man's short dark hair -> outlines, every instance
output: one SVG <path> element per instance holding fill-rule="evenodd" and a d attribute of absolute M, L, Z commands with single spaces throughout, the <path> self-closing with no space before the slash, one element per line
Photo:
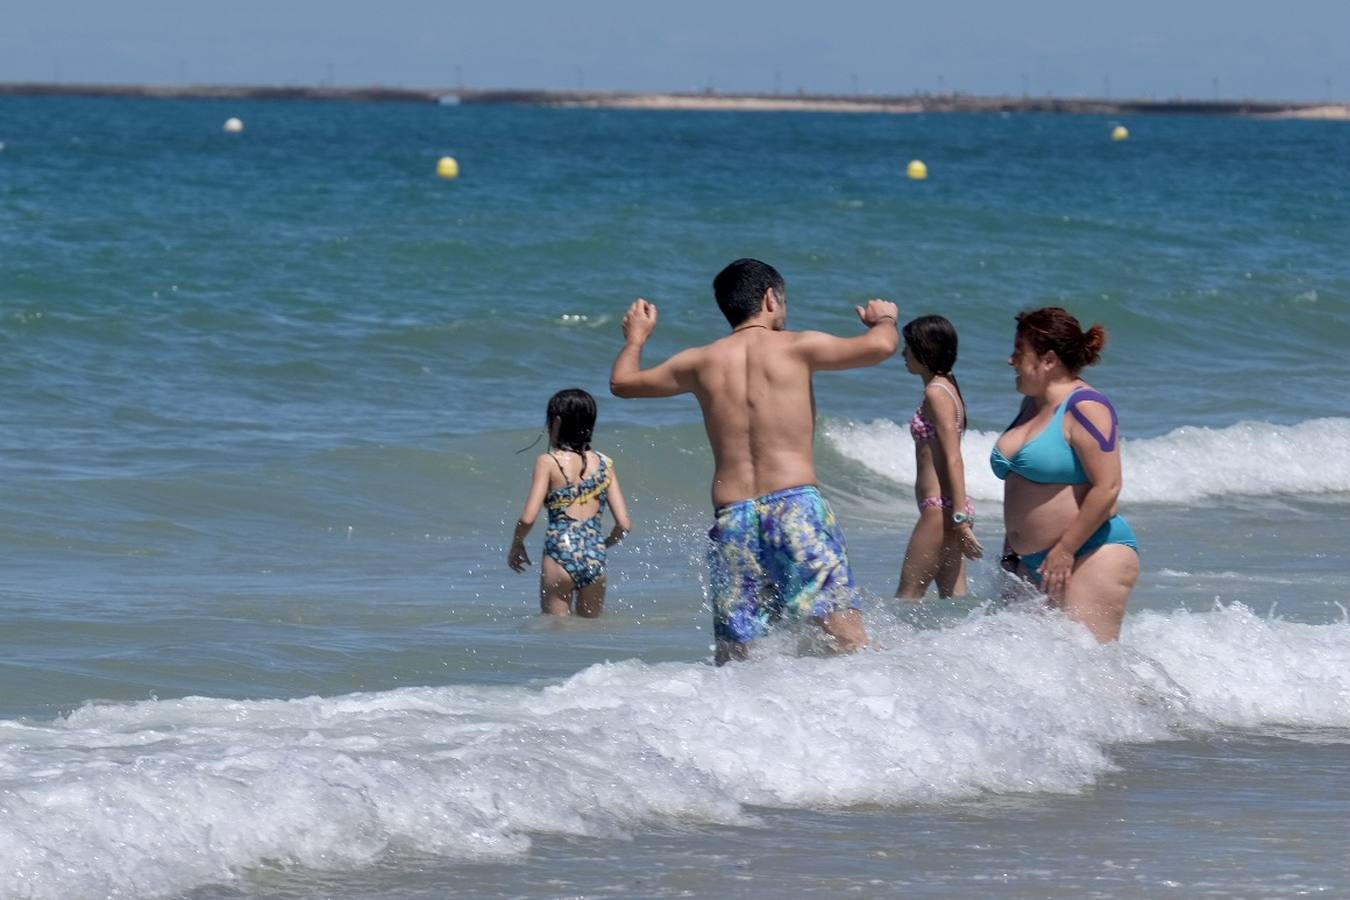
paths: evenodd
<path fill-rule="evenodd" d="M 741 258 L 727 265 L 713 280 L 714 294 L 719 307 L 733 328 L 761 312 L 763 297 L 767 290 L 774 290 L 781 298 L 785 290 L 785 281 L 776 269 L 764 262 L 749 258 Z"/>

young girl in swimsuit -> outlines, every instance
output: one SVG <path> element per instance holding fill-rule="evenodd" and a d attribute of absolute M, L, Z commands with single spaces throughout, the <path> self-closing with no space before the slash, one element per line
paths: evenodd
<path fill-rule="evenodd" d="M 966 590 L 964 558 L 979 559 L 983 550 L 973 531 L 974 510 L 966 494 L 960 442 L 966 423 L 964 400 L 952 370 L 957 357 L 958 336 L 952 324 L 943 316 L 931 315 L 912 320 L 902 328 L 906 369 L 921 378 L 925 386 L 923 399 L 909 424 L 915 444 L 916 462 L 915 494 L 920 512 L 905 555 L 896 598 L 912 601 L 922 600 L 930 583 L 936 580 L 940 597 L 965 596 Z"/>
<path fill-rule="evenodd" d="M 547 510 L 548 523 L 540 574 L 541 613 L 567 616 L 573 612 L 582 617 L 595 617 L 601 614 L 606 586 L 606 549 L 618 543 L 631 528 L 628 512 L 611 459 L 590 447 L 596 416 L 595 398 L 582 389 L 567 389 L 554 394 L 547 406 L 548 451 L 536 458 L 529 492 L 507 558 L 509 568 L 522 573 L 531 562 L 523 542 L 543 508 Z M 602 535 L 602 512 L 608 504 L 616 524 L 607 536 Z"/>
<path fill-rule="evenodd" d="M 995 443 L 990 462 L 996 476 L 1005 480 L 1004 514 L 1006 535 L 1003 558 L 1004 568 L 1031 581 L 1103 643 L 1118 638 L 1127 602 L 1140 573 L 1138 542 L 1132 529 L 1116 510 L 1122 482 L 1118 419 L 1111 402 L 1082 379 L 1080 370 L 1097 362 L 1107 334 L 1100 324 L 1083 331 L 1078 320 L 1062 308 L 1048 307 L 1019 314 L 1010 365 L 1015 371 L 1016 390 L 1025 396 L 1017 416 Z"/>

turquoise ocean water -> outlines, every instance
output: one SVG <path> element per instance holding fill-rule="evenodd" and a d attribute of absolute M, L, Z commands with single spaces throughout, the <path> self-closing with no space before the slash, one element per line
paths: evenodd
<path fill-rule="evenodd" d="M 0 113 L 0 897 L 356 898 L 622 896 L 1281 896 L 1350 894 L 1344 823 L 1350 812 L 1350 362 L 1350 128 L 1338 123 L 1176 117 L 1129 120 L 1131 140 L 1112 143 L 1108 118 L 710 113 L 3 98 Z M 999 490 L 985 457 L 1018 402 L 1006 362 L 1015 311 L 1054 302 L 1109 328 L 1110 344 L 1090 379 L 1117 402 L 1126 439 L 1123 508 L 1143 543 L 1144 572 L 1119 645 L 1100 649 L 1058 616 L 986 604 L 1002 587 L 991 565 L 973 568 L 974 599 L 900 610 L 888 600 L 914 515 L 908 419 L 920 390 L 900 364 L 818 377 L 820 476 L 844 526 L 880 652 L 832 660 L 784 630 L 749 665 L 713 670 L 700 578 L 710 459 L 692 400 L 618 402 L 606 390 L 623 310 L 639 294 L 662 310 L 649 360 L 723 334 L 709 280 L 726 261 L 749 254 L 773 262 L 788 279 L 792 325 L 853 333 L 853 305 L 883 295 L 909 316 L 940 311 L 961 329 L 961 381 L 971 408 L 966 463 L 986 548 L 999 546 Z M 547 396 L 575 384 L 600 397 L 597 446 L 615 457 L 638 527 L 613 557 L 606 617 L 594 622 L 541 620 L 533 580 L 505 568 L 505 545 L 521 503 Z M 436 158 L 458 157 L 461 179 L 436 179 Z M 911 158 L 928 162 L 927 183 L 902 177 Z"/>

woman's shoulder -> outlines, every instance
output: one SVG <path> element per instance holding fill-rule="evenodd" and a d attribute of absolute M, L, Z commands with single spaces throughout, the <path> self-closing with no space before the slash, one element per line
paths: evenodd
<path fill-rule="evenodd" d="M 1068 407 L 1073 408 L 1085 403 L 1096 403 L 1114 410 L 1114 405 L 1105 393 L 1085 381 L 1072 390 L 1066 399 Z"/>
<path fill-rule="evenodd" d="M 1097 442 L 1103 452 L 1109 452 L 1117 447 L 1119 419 L 1114 406 L 1106 396 L 1089 385 L 1085 384 L 1074 390 L 1073 394 L 1064 402 L 1071 415 L 1069 425 L 1071 438 L 1078 439 L 1075 435 L 1080 435 L 1079 428 Z"/>

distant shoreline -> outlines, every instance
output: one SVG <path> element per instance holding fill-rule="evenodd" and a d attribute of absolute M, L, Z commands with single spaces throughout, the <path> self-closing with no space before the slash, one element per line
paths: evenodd
<path fill-rule="evenodd" d="M 1274 118 L 1350 120 L 1350 103 L 1237 100 L 1164 100 L 1034 97 L 983 97 L 958 93 L 901 95 L 773 94 L 702 92 L 657 92 L 455 89 L 451 88 L 348 87 L 300 86 L 96 84 L 21 82 L 0 84 L 0 96 L 61 96 L 110 98 L 442 103 L 465 105 L 507 104 L 549 107 L 721 111 L 796 111 L 906 114 L 929 113 L 1040 113 L 1110 115 L 1217 115 Z"/>

